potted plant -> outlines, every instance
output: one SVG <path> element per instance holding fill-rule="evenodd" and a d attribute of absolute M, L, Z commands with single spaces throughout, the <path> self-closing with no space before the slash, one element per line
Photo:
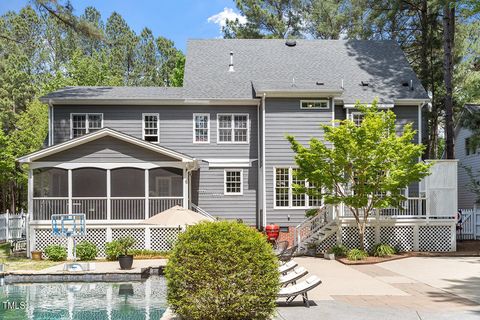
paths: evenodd
<path fill-rule="evenodd" d="M 311 242 L 307 244 L 307 255 L 315 257 L 316 256 L 317 248 L 318 246 L 316 242 Z"/>
<path fill-rule="evenodd" d="M 132 237 L 128 236 L 127 237 L 123 237 L 118 239 L 117 241 L 118 245 L 118 250 L 119 254 L 118 259 L 120 266 L 121 269 L 123 270 L 127 269 L 131 269 L 133 264 L 133 255 L 129 255 L 127 251 L 132 248 L 136 241 Z"/>

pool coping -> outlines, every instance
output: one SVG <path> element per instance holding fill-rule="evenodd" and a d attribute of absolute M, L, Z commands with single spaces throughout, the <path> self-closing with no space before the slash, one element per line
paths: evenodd
<path fill-rule="evenodd" d="M 118 270 L 106 272 L 90 271 L 79 271 L 75 272 L 67 271 L 48 272 L 36 271 L 13 271 L 0 273 L 0 285 L 6 284 L 25 283 L 50 282 L 111 282 L 134 281 L 140 281 L 145 279 L 152 275 L 163 275 L 164 266 L 157 266 L 153 267 L 140 268 L 138 270 Z"/>

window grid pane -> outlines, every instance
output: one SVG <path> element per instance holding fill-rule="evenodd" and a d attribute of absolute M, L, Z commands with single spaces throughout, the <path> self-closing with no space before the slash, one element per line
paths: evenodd
<path fill-rule="evenodd" d="M 72 115 L 72 132 L 73 138 L 75 138 L 83 135 L 87 133 L 86 126 L 86 115 L 84 114 L 82 115 Z"/>
<path fill-rule="evenodd" d="M 207 115 L 196 115 L 195 118 L 195 141 L 198 142 L 208 142 L 208 128 L 209 124 L 208 117 Z"/>
<path fill-rule="evenodd" d="M 101 129 L 102 127 L 102 115 L 98 114 L 91 114 L 89 115 L 88 116 L 88 131 L 91 132 L 97 131 Z"/>
<path fill-rule="evenodd" d="M 364 116 L 363 114 L 358 114 L 359 113 L 355 114 L 352 114 L 352 120 L 355 124 L 356 126 L 360 126 L 363 120 Z"/>
<path fill-rule="evenodd" d="M 226 178 L 225 176 L 226 184 L 226 193 L 231 194 L 239 194 L 242 192 L 241 179 L 241 171 L 227 171 L 225 172 Z"/>
<path fill-rule="evenodd" d="M 275 176 L 276 180 L 275 191 L 276 189 L 276 197 L 275 201 L 277 207 L 289 207 L 289 168 L 276 168 Z"/>
<path fill-rule="evenodd" d="M 295 177 L 295 171 L 298 169 L 292 169 L 292 181 L 291 185 L 292 191 L 292 206 L 295 207 L 304 207 L 305 205 L 305 200 L 306 198 L 304 193 L 302 194 L 295 193 L 293 187 L 294 184 L 305 186 L 305 180 L 300 180 Z"/>
<path fill-rule="evenodd" d="M 158 115 L 144 115 L 144 136 L 146 141 L 154 142 L 158 142 Z"/>
<path fill-rule="evenodd" d="M 248 117 L 245 115 L 235 115 L 234 118 L 234 141 L 237 142 L 247 142 L 248 137 L 248 133 L 247 129 L 248 125 Z"/>

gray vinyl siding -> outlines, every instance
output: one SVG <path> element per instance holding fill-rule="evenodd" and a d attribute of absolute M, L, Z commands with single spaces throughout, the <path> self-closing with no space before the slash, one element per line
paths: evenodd
<path fill-rule="evenodd" d="M 249 225 L 256 225 L 258 175 L 257 177 L 257 162 L 254 162 L 250 168 L 209 168 L 207 164 L 203 163 L 197 171 L 193 172 L 192 179 L 192 201 L 215 217 L 232 220 L 241 219 L 245 223 Z M 235 170 L 243 170 L 243 195 L 224 195 L 224 169 Z"/>
<path fill-rule="evenodd" d="M 160 121 L 160 145 L 185 154 L 200 160 L 205 159 L 257 159 L 258 147 L 257 106 L 207 106 L 63 106 L 55 106 L 54 111 L 54 120 L 55 144 L 68 140 L 70 136 L 70 113 L 103 113 L 103 127 L 108 127 L 138 138 L 142 138 L 142 113 L 159 113 Z M 244 194 L 239 196 L 223 196 L 224 183 L 223 168 L 209 169 L 207 163 L 201 161 L 201 167 L 199 171 L 192 174 L 192 201 L 208 212 L 219 217 L 229 219 L 242 219 L 249 224 L 255 225 L 257 203 L 256 192 L 258 183 L 257 172 L 257 162 L 254 161 L 251 168 L 244 168 Z M 248 143 L 217 143 L 217 113 L 236 113 L 248 114 L 250 125 L 249 132 L 250 138 Z M 210 117 L 210 143 L 193 143 L 193 113 L 208 113 Z M 98 161 L 111 162 L 111 156 Z M 162 161 L 157 159 L 153 160 L 143 158 L 147 161 Z M 69 159 L 69 155 L 60 155 Z"/>
<path fill-rule="evenodd" d="M 274 223 L 284 226 L 293 226 L 298 224 L 305 219 L 305 209 L 274 209 L 274 167 L 286 167 L 295 165 L 294 158 L 294 154 L 290 147 L 289 142 L 285 139 L 286 135 L 293 135 L 300 143 L 307 144 L 312 137 L 323 139 L 323 132 L 320 127 L 320 124 L 332 124 L 332 108 L 324 109 L 308 110 L 300 109 L 300 99 L 271 99 L 267 98 L 266 101 L 265 129 L 266 181 L 266 196 L 267 224 Z"/>
<path fill-rule="evenodd" d="M 244 158 L 257 159 L 257 106 L 251 106 L 89 106 L 85 107 L 79 106 L 54 106 L 54 127 L 55 145 L 70 139 L 70 113 L 103 113 L 103 127 L 108 127 L 138 138 L 142 138 L 142 113 L 159 113 L 160 121 L 160 145 L 199 159 L 208 158 Z M 245 113 L 249 115 L 250 125 L 250 143 L 246 144 L 230 143 L 217 143 L 217 113 Z M 210 144 L 200 143 L 193 143 L 193 113 L 210 113 Z"/>
<path fill-rule="evenodd" d="M 466 155 L 466 150 L 465 139 L 470 137 L 471 133 L 468 129 L 460 128 L 456 136 L 455 147 L 455 154 L 459 161 L 458 166 L 458 207 L 462 209 L 468 209 L 474 207 L 476 200 L 476 195 L 469 190 L 470 179 L 466 171 L 462 166 L 471 167 L 474 174 L 480 172 L 480 154 L 478 149 L 476 154 Z"/>
<path fill-rule="evenodd" d="M 140 162 L 176 161 L 178 160 L 146 149 L 112 137 L 104 137 L 72 148 L 67 151 L 58 153 L 42 158 L 41 161 L 54 162 L 94 163 L 102 162 L 105 163 L 117 163 Z"/>

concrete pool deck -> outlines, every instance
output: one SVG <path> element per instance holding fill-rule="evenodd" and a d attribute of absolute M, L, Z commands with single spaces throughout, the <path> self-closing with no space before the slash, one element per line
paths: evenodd
<path fill-rule="evenodd" d="M 158 275 L 158 270 L 164 267 L 167 261 L 166 259 L 136 259 L 133 264 L 132 269 L 126 270 L 121 270 L 118 261 L 107 261 L 95 262 L 95 269 L 86 271 L 64 271 L 64 262 L 54 266 L 39 270 L 22 270 L 8 271 L 0 274 L 6 283 L 27 282 L 73 281 L 83 281 L 87 282 L 94 281 L 120 281 L 139 280 L 151 274 L 153 269 Z"/>

